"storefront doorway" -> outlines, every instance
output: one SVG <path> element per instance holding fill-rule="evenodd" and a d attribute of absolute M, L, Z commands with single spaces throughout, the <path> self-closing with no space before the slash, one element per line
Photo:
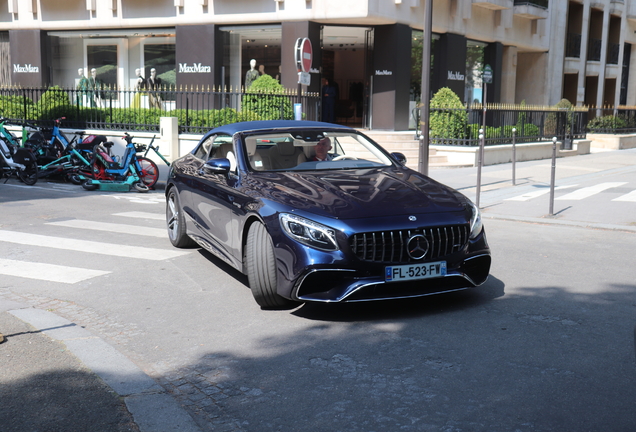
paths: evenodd
<path fill-rule="evenodd" d="M 322 77 L 332 83 L 336 90 L 334 105 L 334 121 L 339 124 L 343 124 L 355 127 L 368 127 L 369 121 L 369 98 L 372 74 L 373 34 L 373 28 L 363 27 L 323 26 L 321 37 L 322 59 Z"/>

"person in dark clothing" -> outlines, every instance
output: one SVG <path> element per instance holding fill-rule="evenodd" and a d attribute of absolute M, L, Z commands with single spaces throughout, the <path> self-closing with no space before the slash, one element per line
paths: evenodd
<path fill-rule="evenodd" d="M 335 87 L 331 84 L 327 78 L 323 78 L 322 97 L 322 120 L 326 122 L 335 122 L 335 113 L 336 91 Z"/>

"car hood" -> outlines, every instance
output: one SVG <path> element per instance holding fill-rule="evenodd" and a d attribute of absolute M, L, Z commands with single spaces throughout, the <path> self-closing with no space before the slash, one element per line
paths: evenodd
<path fill-rule="evenodd" d="M 249 180 L 248 194 L 256 198 L 268 199 L 293 208 L 329 217 L 336 217 L 342 219 L 368 217 L 377 217 L 406 214 L 436 213 L 463 210 L 465 203 L 463 196 L 454 190 L 412 170 L 393 168 L 375 168 L 332 171 L 251 173 Z"/>

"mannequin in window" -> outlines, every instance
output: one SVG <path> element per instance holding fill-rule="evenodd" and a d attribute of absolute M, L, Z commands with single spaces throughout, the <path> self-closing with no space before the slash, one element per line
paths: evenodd
<path fill-rule="evenodd" d="M 282 65 L 279 65 L 278 68 L 278 72 L 275 78 L 278 82 L 280 85 L 281 81 L 282 74 L 281 69 L 282 71 Z"/>
<path fill-rule="evenodd" d="M 258 71 L 254 68 L 256 68 L 256 61 L 257 60 L 254 59 L 250 60 L 250 70 L 246 72 L 245 79 L 245 90 L 249 89 L 249 88 L 256 79 L 260 76 Z"/>
<path fill-rule="evenodd" d="M 261 66 L 260 64 L 258 68 L 259 74 L 260 76 L 265 75 L 265 66 L 261 64 Z"/>
<path fill-rule="evenodd" d="M 136 89 L 137 91 L 141 91 L 145 90 L 147 86 L 146 81 L 146 79 L 142 76 L 140 67 L 134 70 L 137 78 L 136 85 Z"/>
<path fill-rule="evenodd" d="M 162 108 L 162 102 L 160 94 L 155 92 L 161 89 L 162 82 L 161 78 L 157 77 L 156 69 L 152 68 L 150 71 L 150 76 L 147 81 L 147 86 L 151 91 L 149 95 L 150 105 L 151 108 Z"/>
<path fill-rule="evenodd" d="M 77 105 L 87 105 L 88 101 L 85 96 L 89 93 L 87 91 L 89 88 L 89 79 L 85 76 L 83 68 L 79 68 L 78 73 L 79 79 L 76 88 L 78 90 L 77 95 Z"/>
<path fill-rule="evenodd" d="M 88 79 L 89 85 L 88 87 L 91 93 L 91 97 L 90 99 L 92 107 L 101 107 L 101 92 L 103 88 L 103 83 L 97 76 L 97 72 L 96 68 L 91 68 L 91 75 Z"/>
<path fill-rule="evenodd" d="M 140 108 L 142 104 L 141 101 L 141 97 L 144 93 L 144 92 L 147 87 L 147 83 L 146 79 L 142 76 L 140 68 L 136 68 L 135 72 L 137 79 L 135 85 L 135 90 L 136 92 L 133 99 L 131 106 L 133 108 Z"/>

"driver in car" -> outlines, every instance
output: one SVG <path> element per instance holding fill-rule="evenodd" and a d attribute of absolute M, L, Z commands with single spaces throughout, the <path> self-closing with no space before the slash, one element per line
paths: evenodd
<path fill-rule="evenodd" d="M 332 156 L 327 153 L 332 147 L 330 138 L 326 137 L 318 142 L 315 147 L 315 156 L 310 160 L 315 161 L 328 161 L 332 160 Z"/>

